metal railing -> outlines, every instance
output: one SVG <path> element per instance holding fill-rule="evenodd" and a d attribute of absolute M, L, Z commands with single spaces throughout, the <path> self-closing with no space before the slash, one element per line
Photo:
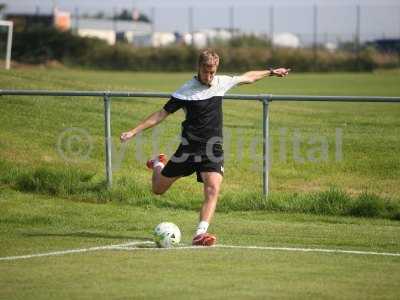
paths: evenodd
<path fill-rule="evenodd" d="M 263 174 L 262 178 L 263 186 L 263 193 L 266 197 L 269 191 L 269 167 L 268 162 L 269 152 L 269 103 L 273 101 L 308 101 L 339 102 L 364 102 L 387 103 L 400 103 L 400 97 L 368 96 L 319 96 L 297 95 L 278 95 L 266 94 L 254 95 L 232 94 L 227 94 L 222 98 L 233 100 L 252 100 L 261 101 L 263 106 Z M 111 116 L 111 97 L 158 98 L 170 98 L 172 94 L 166 93 L 140 92 L 123 92 L 101 91 L 58 91 L 36 90 L 0 90 L 0 96 L 6 95 L 25 96 L 81 96 L 102 97 L 104 102 L 104 116 L 105 138 L 105 152 L 106 160 L 105 164 L 107 184 L 110 188 L 112 184 L 112 172 Z"/>

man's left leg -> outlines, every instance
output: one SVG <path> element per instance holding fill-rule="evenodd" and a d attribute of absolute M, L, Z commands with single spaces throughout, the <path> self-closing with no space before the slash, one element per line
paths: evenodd
<path fill-rule="evenodd" d="M 218 199 L 220 189 L 223 177 L 220 173 L 216 172 L 200 172 L 204 185 L 204 201 L 200 213 L 200 222 L 193 240 L 193 245 L 198 245 L 209 246 L 214 244 L 216 240 L 214 236 L 207 234 L 207 230 L 215 211 Z"/>

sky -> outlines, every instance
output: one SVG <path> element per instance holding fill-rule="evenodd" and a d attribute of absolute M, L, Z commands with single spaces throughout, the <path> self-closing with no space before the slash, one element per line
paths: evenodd
<path fill-rule="evenodd" d="M 154 27 L 156 31 L 171 31 L 186 32 L 191 29 L 198 30 L 209 28 L 229 28 L 233 22 L 233 26 L 247 33 L 270 33 L 291 32 L 296 34 L 303 40 L 309 42 L 313 37 L 314 14 L 313 5 L 317 5 L 317 26 L 318 40 L 322 42 L 342 40 L 348 40 L 354 38 L 357 26 L 357 5 L 361 6 L 360 30 L 361 40 L 369 40 L 382 37 L 395 38 L 400 38 L 400 0 L 282 0 L 278 1 L 264 0 L 127 0 L 87 0 L 83 1 L 73 0 L 0 0 L 0 3 L 5 3 L 9 11 L 18 12 L 49 12 L 55 4 L 61 9 L 73 12 L 77 9 L 81 13 L 96 13 L 100 11 L 111 14 L 115 10 L 129 9 L 135 7 L 150 16 L 154 16 Z M 189 7 L 193 8 L 192 26 L 190 26 Z M 271 6 L 273 6 L 273 24 L 271 27 Z M 229 8 L 233 6 L 233 14 Z"/>

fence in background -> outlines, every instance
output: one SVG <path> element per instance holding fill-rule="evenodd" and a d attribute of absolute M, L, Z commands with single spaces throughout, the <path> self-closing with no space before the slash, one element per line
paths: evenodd
<path fill-rule="evenodd" d="M 400 97 L 364 96 L 317 96 L 295 95 L 277 95 L 267 94 L 255 95 L 229 94 L 224 96 L 224 99 L 237 100 L 253 100 L 262 102 L 263 122 L 263 167 L 262 171 L 263 195 L 267 196 L 269 191 L 269 104 L 273 101 L 308 101 L 339 102 L 364 102 L 387 103 L 400 103 Z M 88 96 L 95 97 L 101 97 L 104 102 L 104 117 L 105 139 L 105 166 L 107 183 L 108 187 L 112 187 L 112 163 L 111 116 L 111 97 L 155 98 L 170 98 L 171 94 L 167 93 L 139 92 L 122 92 L 100 91 L 58 91 L 36 90 L 0 90 L 0 96 L 6 95 L 23 96 L 59 96 L 84 97 Z"/>

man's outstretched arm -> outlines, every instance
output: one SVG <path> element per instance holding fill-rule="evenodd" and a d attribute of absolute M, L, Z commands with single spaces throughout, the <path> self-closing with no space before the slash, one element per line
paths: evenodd
<path fill-rule="evenodd" d="M 240 83 L 244 84 L 253 83 L 265 77 L 272 76 L 283 77 L 287 76 L 290 70 L 291 69 L 285 68 L 275 68 L 277 69 L 272 69 L 257 71 L 250 71 L 245 73 L 240 76 L 242 80 L 241 81 Z"/>
<path fill-rule="evenodd" d="M 125 132 L 122 133 L 120 137 L 121 142 L 124 142 L 132 138 L 144 130 L 148 128 L 150 128 L 158 124 L 164 120 L 169 114 L 168 112 L 163 109 L 161 109 L 161 110 L 154 113 L 149 116 L 144 120 L 137 126 L 129 131 Z"/>

